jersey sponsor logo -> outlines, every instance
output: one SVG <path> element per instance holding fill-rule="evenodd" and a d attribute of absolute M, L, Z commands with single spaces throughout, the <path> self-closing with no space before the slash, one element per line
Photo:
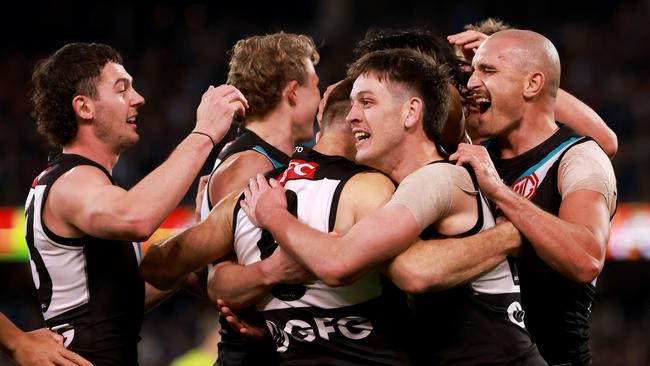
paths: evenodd
<path fill-rule="evenodd" d="M 277 179 L 280 184 L 284 185 L 287 180 L 296 179 L 313 179 L 316 170 L 319 164 L 298 159 L 292 159 L 289 164 L 288 168 Z"/>
<path fill-rule="evenodd" d="M 349 316 L 338 319 L 330 317 L 323 318 L 313 317 L 311 322 L 304 320 L 296 319 L 288 320 L 283 328 L 274 322 L 269 320 L 266 321 L 268 327 L 272 338 L 275 343 L 277 348 L 277 352 L 281 353 L 286 352 L 290 344 L 291 338 L 300 342 L 307 342 L 311 343 L 317 339 L 330 341 L 330 334 L 337 334 L 351 340 L 360 340 L 366 338 L 372 333 L 373 327 L 371 322 L 366 318 L 358 316 Z"/>
<path fill-rule="evenodd" d="M 520 303 L 514 300 L 509 306 L 507 310 L 508 316 L 511 322 L 521 327 L 521 328 L 525 328 L 524 319 L 525 313 Z"/>
<path fill-rule="evenodd" d="M 523 177 L 518 180 L 512 185 L 512 189 L 519 194 L 524 197 L 528 199 L 532 199 L 537 191 L 538 187 L 539 187 L 540 181 L 536 173 L 535 172 L 530 175 Z"/>

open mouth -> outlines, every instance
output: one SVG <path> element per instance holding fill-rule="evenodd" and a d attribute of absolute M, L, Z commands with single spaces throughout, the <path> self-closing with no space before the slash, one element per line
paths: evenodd
<path fill-rule="evenodd" d="M 478 108 L 481 114 L 485 113 L 491 106 L 491 101 L 490 99 L 483 96 L 475 96 L 474 99 L 474 103 Z"/>
<path fill-rule="evenodd" d="M 369 137 L 370 139 L 370 134 L 364 131 L 355 131 L 354 134 L 355 139 L 357 143 L 368 139 Z"/>
<path fill-rule="evenodd" d="M 130 117 L 126 120 L 127 124 L 137 125 L 136 124 L 136 116 L 131 116 L 133 117 Z"/>

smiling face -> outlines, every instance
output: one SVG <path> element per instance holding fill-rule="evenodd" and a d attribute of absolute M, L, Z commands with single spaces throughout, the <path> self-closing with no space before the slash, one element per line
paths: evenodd
<path fill-rule="evenodd" d="M 503 136 L 509 131 L 517 127 L 523 117 L 525 106 L 523 92 L 525 81 L 525 75 L 521 70 L 521 52 L 510 39 L 490 37 L 481 45 L 473 59 L 472 64 L 474 71 L 468 83 L 468 87 L 473 95 L 478 110 L 478 133 L 482 136 L 488 137 Z"/>
<path fill-rule="evenodd" d="M 97 98 L 92 101 L 95 108 L 93 121 L 97 138 L 110 145 L 113 151 L 120 153 L 138 141 L 139 137 L 136 131 L 136 119 L 138 108 L 144 104 L 144 98 L 133 88 L 132 78 L 120 64 L 109 62 L 104 66 L 97 85 Z"/>
<path fill-rule="evenodd" d="M 351 94 L 352 107 L 346 119 L 350 124 L 355 138 L 357 151 L 356 162 L 370 166 L 379 170 L 386 171 L 385 162 L 388 155 L 397 148 L 404 139 L 405 129 L 403 123 L 403 109 L 406 98 L 400 98 L 401 87 L 384 79 L 380 81 L 377 77 L 371 74 L 363 74 L 355 80 Z"/>

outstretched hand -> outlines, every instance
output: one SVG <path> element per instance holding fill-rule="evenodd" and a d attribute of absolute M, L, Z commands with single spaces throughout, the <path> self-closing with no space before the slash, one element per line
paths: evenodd
<path fill-rule="evenodd" d="M 457 160 L 456 165 L 470 164 L 475 172 L 481 191 L 485 194 L 487 198 L 494 200 L 495 197 L 500 190 L 509 188 L 501 179 L 487 151 L 484 146 L 461 143 L 458 147 L 457 151 L 448 158 L 451 160 Z"/>
<path fill-rule="evenodd" d="M 92 366 L 92 364 L 77 354 L 63 347 L 63 336 L 44 328 L 23 333 L 17 341 L 17 345 L 16 350 L 12 356 L 16 363 L 21 366 L 34 365 L 53 365 L 72 366 L 76 365 L 83 366 Z"/>
<path fill-rule="evenodd" d="M 474 56 L 478 48 L 488 37 L 487 35 L 477 31 L 473 30 L 467 30 L 460 33 L 454 34 L 447 37 L 449 43 L 460 48 L 466 61 L 471 63 Z"/>
<path fill-rule="evenodd" d="M 245 199 L 241 203 L 242 208 L 254 225 L 261 227 L 267 227 L 272 218 L 274 211 L 279 210 L 287 210 L 287 203 L 285 194 L 285 190 L 275 179 L 271 179 L 268 183 L 262 174 L 257 174 L 256 178 L 250 178 L 248 187 L 244 190 Z"/>
<path fill-rule="evenodd" d="M 217 306 L 220 313 L 224 316 L 231 327 L 246 337 L 250 339 L 257 340 L 261 340 L 265 337 L 267 333 L 266 329 L 252 324 L 241 318 L 236 314 L 226 305 L 225 301 L 221 299 L 217 299 Z"/>

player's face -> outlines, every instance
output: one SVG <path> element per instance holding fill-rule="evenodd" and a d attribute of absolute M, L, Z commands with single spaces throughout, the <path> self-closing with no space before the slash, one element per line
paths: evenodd
<path fill-rule="evenodd" d="M 98 138 L 110 145 L 115 153 L 120 153 L 138 141 L 139 137 L 136 131 L 136 120 L 138 108 L 144 104 L 144 98 L 133 88 L 132 78 L 120 64 L 110 62 L 104 66 L 97 85 L 97 98 L 93 102 L 95 109 L 94 117 L 95 133 Z"/>
<path fill-rule="evenodd" d="M 523 94 L 524 80 L 524 75 L 516 61 L 518 56 L 510 40 L 488 38 L 479 48 L 473 59 L 473 65 L 474 71 L 468 83 L 468 87 L 473 94 L 475 103 L 478 108 L 478 133 L 482 136 L 488 137 L 503 136 L 518 126 L 523 117 L 525 102 Z"/>
<path fill-rule="evenodd" d="M 402 122 L 403 108 L 406 98 L 400 98 L 399 93 L 400 86 L 395 85 L 385 79 L 381 81 L 375 76 L 371 74 L 365 74 L 360 76 L 355 80 L 351 94 L 352 107 L 346 119 L 350 124 L 355 138 L 357 151 L 356 161 L 383 171 L 387 171 L 386 162 L 386 156 L 390 155 L 393 150 L 399 146 L 404 137 L 405 129 Z"/>
<path fill-rule="evenodd" d="M 320 91 L 318 87 L 318 83 L 319 79 L 315 71 L 313 64 L 309 59 L 305 59 L 307 73 L 306 82 L 296 88 L 297 100 L 296 113 L 293 126 L 293 133 L 294 139 L 298 142 L 310 140 L 313 136 L 313 124 L 320 100 Z"/>

